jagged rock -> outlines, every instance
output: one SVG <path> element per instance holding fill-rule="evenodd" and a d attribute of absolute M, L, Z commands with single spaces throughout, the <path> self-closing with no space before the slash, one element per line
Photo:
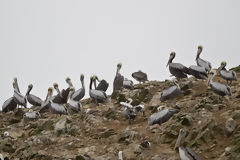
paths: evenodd
<path fill-rule="evenodd" d="M 236 121 L 231 118 L 230 118 L 226 121 L 225 128 L 225 132 L 227 136 L 230 136 L 236 127 Z"/>
<path fill-rule="evenodd" d="M 55 125 L 55 132 L 59 134 L 62 133 L 66 132 L 67 128 L 67 118 L 65 117 L 61 118 Z"/>
<path fill-rule="evenodd" d="M 7 140 L 0 140 L 0 152 L 14 153 L 15 151 L 14 146 L 13 148 L 13 144 L 12 144 Z"/>
<path fill-rule="evenodd" d="M 235 110 L 233 113 L 233 119 L 236 120 L 240 119 L 240 110 Z"/>
<path fill-rule="evenodd" d="M 159 106 L 161 103 L 160 99 L 161 95 L 160 93 L 156 93 L 150 101 L 149 104 L 149 106 Z"/>

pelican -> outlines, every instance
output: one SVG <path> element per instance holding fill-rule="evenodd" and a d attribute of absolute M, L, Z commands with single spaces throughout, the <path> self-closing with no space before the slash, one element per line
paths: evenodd
<path fill-rule="evenodd" d="M 104 80 L 99 80 L 97 76 L 95 74 L 94 79 L 94 85 L 96 90 L 98 90 L 106 92 L 108 88 L 109 85 L 107 81 L 103 79 Z M 99 83 L 97 87 L 96 85 L 96 79 Z"/>
<path fill-rule="evenodd" d="M 63 89 L 61 92 L 61 95 L 63 99 L 63 103 L 67 103 L 67 98 L 69 94 L 70 88 L 71 87 L 73 87 L 73 85 L 70 78 L 68 76 L 66 79 L 66 83 L 69 85 L 67 89 Z"/>
<path fill-rule="evenodd" d="M 32 91 L 33 86 L 34 85 L 30 84 L 28 86 L 27 94 L 26 92 L 26 97 L 29 103 L 34 106 L 41 106 L 42 102 L 43 103 L 42 99 L 41 99 L 38 97 L 34 95 L 30 94 L 31 89 Z"/>
<path fill-rule="evenodd" d="M 53 114 L 58 114 L 63 115 L 63 114 L 67 115 L 68 113 L 66 108 L 64 104 L 60 103 L 53 102 L 53 98 L 52 100 L 50 96 L 50 104 L 49 102 L 50 107 L 49 105 L 51 111 L 52 111 Z M 67 99 L 68 101 L 69 96 L 68 94 Z M 51 92 L 52 88 L 51 90 L 50 88 L 50 94 Z M 49 96 L 48 94 L 47 97 Z M 69 89 L 70 91 L 70 88 Z"/>
<path fill-rule="evenodd" d="M 161 106 L 159 110 L 158 108 L 158 112 L 155 113 L 150 116 L 148 121 L 148 125 L 160 124 L 158 125 L 160 125 L 168 121 L 174 114 L 174 113 L 178 112 L 174 109 L 166 108 L 162 106 Z"/>
<path fill-rule="evenodd" d="M 133 123 L 132 122 L 136 117 L 137 116 L 136 111 L 132 105 L 131 106 L 132 100 L 130 97 L 128 100 L 130 102 L 120 102 L 120 104 L 123 108 L 124 106 L 124 111 L 122 111 L 122 116 L 123 114 L 124 118 L 129 120 L 129 124 Z"/>
<path fill-rule="evenodd" d="M 82 105 L 79 101 L 75 101 L 72 96 L 74 96 L 72 95 L 76 92 L 75 91 L 74 87 L 71 87 L 70 90 L 69 95 L 68 106 L 72 111 L 77 112 L 81 111 Z"/>
<path fill-rule="evenodd" d="M 65 89 L 67 90 L 63 89 L 60 93 L 60 91 L 59 87 L 57 83 L 53 83 L 54 88 L 57 92 L 58 94 L 52 97 L 52 101 L 55 103 L 61 104 L 65 104 L 67 102 L 66 99 L 67 99 L 66 94 L 70 93 L 69 92 L 69 90 L 70 88 Z M 65 96 L 62 95 L 63 93 L 64 95 Z"/>
<path fill-rule="evenodd" d="M 50 87 L 48 89 L 47 95 L 45 100 L 42 104 L 40 110 L 40 112 L 43 112 L 50 109 L 51 105 L 50 100 L 52 99 L 53 89 L 54 88 Z"/>
<path fill-rule="evenodd" d="M 32 110 L 31 108 L 28 112 L 23 115 L 23 117 L 25 120 L 29 120 L 29 121 L 38 119 L 39 117 L 40 119 L 40 113 Z"/>
<path fill-rule="evenodd" d="M 14 99 L 14 97 L 10 97 L 12 98 L 9 98 L 3 103 L 2 108 L 2 112 L 6 112 L 15 110 L 17 108 L 17 104 Z"/>
<path fill-rule="evenodd" d="M 203 47 L 202 46 L 198 46 L 198 49 L 196 57 L 196 61 L 198 66 L 204 67 L 207 72 L 209 72 L 210 71 L 212 67 L 211 68 L 211 63 L 207 61 L 200 58 L 200 55 L 203 49 Z"/>
<path fill-rule="evenodd" d="M 224 60 L 222 63 L 221 61 L 221 66 L 218 68 L 217 73 L 217 74 L 220 73 L 220 75 L 223 79 L 227 80 L 227 84 L 228 82 L 229 81 L 230 81 L 230 85 L 231 84 L 233 80 L 237 81 L 237 77 L 235 72 L 233 71 L 227 71 L 225 67 L 226 67 L 227 64 Z"/>
<path fill-rule="evenodd" d="M 114 92 L 121 89 L 123 87 L 123 83 L 124 77 L 119 73 L 122 66 L 122 64 L 120 63 L 117 64 L 117 69 L 113 84 L 113 92 Z"/>
<path fill-rule="evenodd" d="M 17 87 L 18 89 L 18 85 L 14 82 L 13 81 L 14 94 L 13 98 L 14 96 L 14 101 L 18 104 L 16 105 L 23 106 L 26 108 L 27 104 L 27 102 L 26 97 L 19 92 L 18 91 Z"/>
<path fill-rule="evenodd" d="M 166 66 L 166 68 L 169 64 L 169 69 L 170 73 L 178 79 L 183 78 L 187 78 L 187 74 L 189 74 L 188 68 L 183 65 L 179 63 L 172 63 L 173 59 L 174 59 L 176 54 L 175 52 L 171 52 L 170 55 L 169 60 Z"/>
<path fill-rule="evenodd" d="M 208 74 L 205 68 L 201 66 L 192 65 L 187 69 L 189 70 L 189 74 L 193 76 L 198 79 L 207 79 L 208 78 Z"/>
<path fill-rule="evenodd" d="M 84 76 L 85 75 L 81 74 L 80 79 L 82 86 L 83 87 L 74 92 L 72 96 L 71 96 L 74 101 L 80 101 L 85 95 L 85 89 L 84 80 Z"/>
<path fill-rule="evenodd" d="M 142 115 L 145 116 L 145 109 L 144 105 L 140 104 L 136 106 L 134 106 L 135 113 L 136 112 L 142 112 Z"/>
<path fill-rule="evenodd" d="M 183 130 L 185 129 L 180 129 L 179 131 L 179 135 L 177 141 L 175 145 L 175 149 L 178 148 L 180 158 L 182 159 L 180 160 L 201 160 L 200 156 L 198 155 L 197 154 L 195 151 L 188 147 L 184 147 L 183 144 L 186 134 L 187 133 Z"/>
<path fill-rule="evenodd" d="M 132 77 L 136 80 L 140 82 L 139 83 L 143 82 L 144 84 L 147 80 L 148 82 L 147 74 L 143 72 L 140 70 L 137 72 L 132 73 Z"/>
<path fill-rule="evenodd" d="M 92 99 L 93 99 L 97 106 L 98 104 L 98 102 L 101 101 L 105 101 L 107 100 L 107 96 L 105 92 L 103 91 L 98 90 L 94 89 L 92 89 L 92 84 L 95 79 L 93 78 L 95 77 L 91 77 L 90 79 L 89 94 Z"/>
<path fill-rule="evenodd" d="M 124 78 L 123 84 L 123 88 L 129 89 L 133 89 L 134 88 L 134 84 L 132 80 L 128 80 L 127 78 Z"/>
<path fill-rule="evenodd" d="M 217 82 L 214 82 L 212 81 L 216 74 L 216 71 L 215 70 L 211 70 L 209 74 L 210 74 L 209 78 L 207 82 L 208 87 L 210 85 L 211 88 L 213 92 L 221 96 L 225 96 L 227 95 L 230 99 L 232 95 L 231 91 L 231 88 L 227 85 L 222 84 Z"/>
<path fill-rule="evenodd" d="M 164 89 L 161 93 L 161 95 L 160 100 L 163 101 L 171 99 L 179 95 L 181 91 L 180 87 L 179 86 L 176 82 L 176 80 L 171 81 L 174 83 L 174 86 L 168 87 L 170 88 Z"/>

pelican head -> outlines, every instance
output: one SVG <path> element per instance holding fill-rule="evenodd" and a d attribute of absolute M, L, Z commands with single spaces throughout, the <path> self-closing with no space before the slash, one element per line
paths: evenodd
<path fill-rule="evenodd" d="M 210 75 L 207 81 L 207 86 L 209 86 L 210 85 L 210 81 L 212 81 L 213 77 L 217 74 L 216 70 L 212 69 L 211 71 L 210 69 L 209 75 Z"/>
<path fill-rule="evenodd" d="M 117 68 L 121 69 L 120 68 L 122 67 L 122 63 L 118 63 L 117 66 Z"/>
<path fill-rule="evenodd" d="M 176 54 L 175 52 L 171 52 L 170 55 L 168 62 L 166 66 L 166 67 L 171 63 L 174 58 L 175 58 Z"/>
<path fill-rule="evenodd" d="M 48 89 L 48 92 L 52 92 L 53 90 L 52 86 L 51 88 L 50 86 Z"/>
<path fill-rule="evenodd" d="M 66 79 L 66 83 L 68 83 L 69 87 L 72 87 L 73 85 L 70 78 L 68 76 Z"/>
<path fill-rule="evenodd" d="M 165 106 L 159 106 L 157 109 L 157 111 L 161 111 L 165 109 L 167 107 Z"/>
<path fill-rule="evenodd" d="M 58 84 L 57 83 L 53 83 L 53 86 L 55 89 L 58 88 Z"/>
<path fill-rule="evenodd" d="M 17 77 L 14 77 L 13 80 L 15 82 L 17 82 Z"/>
<path fill-rule="evenodd" d="M 200 45 L 199 44 L 196 57 L 196 61 L 198 59 L 203 49 L 204 48 Z"/>
<path fill-rule="evenodd" d="M 74 92 L 75 90 L 75 88 L 74 87 L 70 87 L 69 91 L 70 91 Z"/>
<path fill-rule="evenodd" d="M 227 64 L 226 61 L 222 61 L 220 66 L 217 70 L 217 74 L 216 72 L 217 75 L 221 70 L 225 68 Z"/>
<path fill-rule="evenodd" d="M 68 83 L 68 82 L 72 80 L 68 77 L 64 80 Z"/>
<path fill-rule="evenodd" d="M 28 88 L 32 88 L 31 89 L 34 87 L 32 86 L 34 85 L 30 84 L 29 83 Z"/>
<path fill-rule="evenodd" d="M 185 130 L 184 129 L 180 129 L 179 132 L 178 138 L 175 145 L 174 149 L 175 149 L 181 146 L 184 141 L 186 134 Z"/>

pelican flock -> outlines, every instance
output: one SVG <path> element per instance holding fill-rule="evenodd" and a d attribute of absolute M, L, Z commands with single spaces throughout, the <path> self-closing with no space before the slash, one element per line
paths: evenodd
<path fill-rule="evenodd" d="M 176 56 L 176 52 L 171 52 L 166 67 L 169 67 L 170 75 L 176 77 L 170 81 L 174 84 L 167 88 L 161 90 L 160 98 L 159 100 L 161 104 L 166 104 L 167 108 L 162 106 L 157 109 L 157 112 L 148 117 L 148 124 L 149 126 L 157 124 L 160 125 L 170 120 L 176 112 L 180 110 L 168 106 L 172 100 L 181 94 L 181 88 L 179 84 L 190 76 L 192 76 L 203 81 L 207 80 L 206 87 L 210 88 L 213 93 L 220 96 L 228 96 L 230 101 L 232 97 L 231 85 L 232 81 L 237 81 L 237 74 L 233 71 L 228 70 L 225 68 L 227 64 L 224 60 L 217 70 L 212 68 L 211 63 L 200 58 L 203 48 L 202 46 L 198 46 L 196 58 L 197 65 L 192 65 L 188 67 L 180 63 L 174 63 L 173 61 Z M 81 88 L 75 90 L 71 78 L 67 77 L 65 80 L 68 86 L 60 91 L 58 83 L 53 83 L 53 87 L 48 88 L 46 97 L 43 100 L 39 97 L 30 93 L 33 88 L 33 84 L 29 84 L 25 95 L 21 94 L 17 78 L 14 78 L 12 83 L 13 89 L 13 95 L 4 102 L 2 106 L 2 112 L 16 111 L 21 106 L 27 108 L 28 103 L 31 105 L 36 107 L 35 110 L 31 109 L 25 113 L 23 118 L 29 121 L 41 118 L 41 113 L 48 112 L 59 115 L 80 114 L 84 113 L 82 101 L 85 95 L 85 91 L 84 74 L 80 74 L 80 78 Z M 102 103 L 105 103 L 111 100 L 106 93 L 109 87 L 107 80 L 99 79 L 97 75 L 90 76 L 89 95 L 92 101 L 98 106 Z M 130 97 L 127 102 L 118 102 L 121 107 L 120 111 L 124 119 L 128 120 L 129 124 L 133 124 L 137 116 L 138 112 L 142 113 L 143 117 L 146 117 L 145 112 L 148 108 L 142 103 L 133 106 L 133 101 Z M 186 132 L 184 129 L 180 129 L 178 138 L 175 147 L 178 150 L 181 160 L 197 160 L 202 159 L 192 149 L 183 145 L 183 142 L 186 136 Z M 135 90 L 133 81 L 130 79 L 121 75 L 120 71 L 122 67 L 122 63 L 118 63 L 116 73 L 113 82 L 113 94 L 124 88 L 124 90 Z M 140 84 L 148 81 L 148 75 L 140 70 L 131 74 L 132 78 L 139 82 Z M 87 108 L 85 113 L 94 115 L 101 111 L 98 110 Z M 225 80 L 227 84 L 214 81 L 215 75 L 218 75 Z M 140 144 L 145 148 L 150 148 L 150 142 L 144 141 L 145 142 Z M 119 159 L 123 159 L 123 151 L 119 151 Z M 54 89 L 58 94 L 53 95 Z M 105 105 L 100 105 L 101 107 Z"/>

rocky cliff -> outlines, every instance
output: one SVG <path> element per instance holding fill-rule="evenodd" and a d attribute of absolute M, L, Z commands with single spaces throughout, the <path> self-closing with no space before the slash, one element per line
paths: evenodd
<path fill-rule="evenodd" d="M 108 160 L 118 159 L 118 152 L 123 150 L 123 156 L 125 160 L 135 159 L 150 160 L 176 160 L 180 159 L 177 151 L 173 150 L 178 135 L 179 129 L 184 128 L 187 132 L 187 136 L 184 144 L 193 148 L 203 159 L 216 160 L 240 160 L 240 85 L 239 81 L 234 81 L 231 85 L 233 96 L 231 100 L 215 95 L 207 86 L 205 81 L 193 79 L 192 77 L 186 80 L 181 80 L 179 84 L 182 90 L 180 95 L 173 100 L 162 103 L 160 101 L 160 93 L 163 89 L 172 85 L 169 81 L 161 82 L 155 81 L 151 81 L 147 83 L 135 85 L 133 90 L 128 90 L 124 89 L 109 98 L 109 102 L 96 106 L 89 98 L 82 101 L 84 109 L 82 113 L 71 113 L 66 116 L 59 116 L 49 113 L 42 113 L 40 119 L 33 121 L 29 121 L 23 120 L 23 114 L 30 109 L 19 109 L 13 112 L 4 113 L 0 113 L 0 153 L 11 159 L 55 160 L 62 159 L 89 160 Z M 146 109 L 146 116 L 139 114 L 131 125 L 121 114 L 122 110 L 119 103 L 129 98 L 133 99 L 132 105 L 144 104 Z M 165 105 L 179 110 L 169 121 L 161 125 L 148 126 L 148 117 L 157 110 L 160 105 Z M 138 147 L 140 143 L 147 140 L 151 143 L 151 147 L 146 149 Z M 213 80 L 223 83 L 227 83 L 222 79 L 218 76 Z M 232 69 L 237 72 L 238 77 L 240 77 L 240 66 Z M 88 108 L 95 112 L 91 114 L 85 113 Z M 38 108 L 33 106 L 33 110 L 38 110 Z"/>

